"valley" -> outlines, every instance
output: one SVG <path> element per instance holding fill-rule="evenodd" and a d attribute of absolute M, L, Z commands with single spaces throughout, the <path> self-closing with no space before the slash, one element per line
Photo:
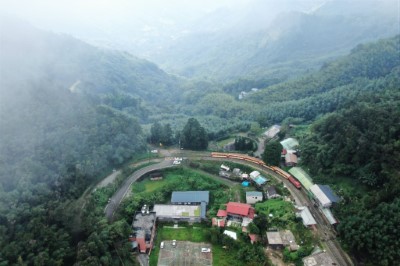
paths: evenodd
<path fill-rule="evenodd" d="M 400 34 L 397 0 L 327 0 L 293 1 L 254 0 L 187 2 L 175 0 L 168 4 L 158 0 L 144 1 L 59 2 L 50 5 L 47 1 L 23 2 L 17 0 L 0 6 L 0 265 L 148 265 L 196 264 L 200 260 L 209 265 L 316 265 L 395 265 L 399 261 L 400 173 Z M 176 192 L 193 194 L 185 201 L 172 201 Z M 140 238 L 142 225 L 155 231 Z M 204 202 L 196 201 L 205 190 L 210 197 Z M 185 248 L 194 250 L 185 258 Z M 318 196 L 325 194 L 327 203 Z"/>

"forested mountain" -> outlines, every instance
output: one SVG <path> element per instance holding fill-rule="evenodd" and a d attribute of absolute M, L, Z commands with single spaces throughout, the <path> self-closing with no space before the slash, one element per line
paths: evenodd
<path fill-rule="evenodd" d="M 215 26 L 201 32 L 195 31 L 172 42 L 170 47 L 164 49 L 149 58 L 170 71 L 189 77 L 210 77 L 224 80 L 242 78 L 262 79 L 262 76 L 274 77 L 283 80 L 291 76 L 302 74 L 318 67 L 325 61 L 347 53 L 357 44 L 393 35 L 398 33 L 398 16 L 395 9 L 396 1 L 361 1 L 339 1 L 315 2 L 308 12 L 299 10 L 288 12 L 277 12 L 273 15 L 264 15 L 262 10 L 269 10 L 274 9 L 274 1 L 255 1 L 253 8 L 249 8 L 247 15 L 239 18 L 229 27 L 217 27 L 231 13 L 218 11 L 213 18 L 210 14 L 205 20 L 206 25 L 212 24 L 208 20 L 213 19 Z M 199 24 L 203 25 L 200 19 Z"/>
<path fill-rule="evenodd" d="M 69 204 L 75 200 L 108 169 L 120 166 L 135 154 L 147 150 L 142 125 L 161 121 L 166 132 L 174 132 L 181 129 L 189 117 L 195 117 L 182 132 L 183 146 L 202 150 L 207 144 L 207 140 L 226 136 L 232 131 L 246 131 L 255 120 L 265 127 L 289 118 L 310 122 L 328 113 L 334 113 L 320 119 L 312 128 L 312 133 L 304 142 L 304 163 L 320 166 L 313 171 L 322 175 L 347 175 L 358 182 L 378 188 L 376 196 L 363 198 L 365 210 L 369 204 L 385 215 L 397 211 L 398 200 L 392 200 L 398 193 L 397 174 L 392 166 L 398 164 L 400 59 L 399 54 L 400 36 L 356 46 L 348 55 L 325 63 L 318 71 L 281 83 L 292 71 L 286 72 L 284 68 L 294 62 L 301 68 L 302 62 L 318 60 L 343 53 L 354 43 L 382 36 L 371 32 L 369 18 L 361 24 L 355 17 L 353 25 L 345 13 L 343 19 L 361 34 L 337 36 L 343 25 L 331 7 L 321 14 L 295 14 L 295 19 L 281 24 L 279 37 L 261 47 L 252 41 L 265 35 L 252 32 L 245 39 L 246 47 L 256 47 L 244 57 L 231 55 L 230 50 L 240 50 L 244 42 L 236 43 L 238 37 L 230 34 L 229 47 L 221 40 L 222 46 L 216 45 L 216 56 L 198 53 L 203 59 L 219 61 L 206 68 L 218 76 L 226 70 L 227 76 L 242 73 L 243 65 L 249 66 L 246 75 L 280 70 L 279 74 L 246 79 L 236 82 L 218 83 L 200 79 L 190 80 L 167 74 L 154 64 L 123 52 L 100 49 L 68 36 L 43 32 L 21 22 L 2 17 L 0 31 L 0 234 L 0 265 L 70 265 L 78 261 L 108 265 L 119 256 L 114 244 L 129 230 L 125 221 L 109 225 L 98 217 L 103 217 L 102 210 L 96 210 L 96 218 L 89 207 L 84 210 L 88 217 L 80 229 L 72 228 Z M 356 207 L 349 204 L 350 217 L 343 219 L 342 231 L 355 223 L 378 219 L 375 214 L 366 212 L 359 216 Z M 350 248 L 363 254 L 375 249 L 371 242 L 363 246 L 352 233 L 344 238 Z M 309 42 L 292 50 L 294 43 L 303 44 L 299 38 L 310 30 L 322 38 L 308 38 Z M 244 88 L 259 87 L 258 91 L 238 101 L 237 93 Z M 313 25 L 327 26 L 337 24 L 326 40 L 322 27 L 309 28 Z M 197 133 L 200 146 L 192 147 L 190 130 Z M 387 22 L 390 27 L 381 34 L 390 34 L 392 24 L 389 16 Z M 331 38 L 343 41 L 343 47 L 338 47 Z M 377 257 L 392 261 L 396 254 L 389 259 L 376 252 Z M 222 47 L 225 52 L 222 61 L 218 50 Z M 387 247 L 394 243 L 389 237 L 386 242 Z M 293 12 L 277 19 L 284 21 Z M 376 30 L 380 32 L 382 24 L 376 23 Z M 390 158 L 379 157 L 381 153 L 389 154 Z M 184 52 L 177 60 L 186 60 Z M 370 236 L 360 229 L 364 239 Z M 94 209 L 96 204 L 91 201 L 90 206 Z M 73 235 L 80 232 L 78 239 Z"/>
<path fill-rule="evenodd" d="M 334 184 L 344 200 L 335 210 L 340 221 L 338 228 L 339 233 L 346 247 L 356 255 L 360 261 L 368 262 L 372 265 L 395 265 L 400 259 L 398 251 L 400 233 L 397 229 L 400 217 L 399 199 L 400 191 L 400 176 L 398 166 L 400 162 L 400 96 L 397 81 L 397 95 L 392 95 L 390 99 L 376 95 L 368 102 L 357 103 L 353 106 L 347 109 L 327 115 L 314 123 L 311 128 L 311 132 L 302 142 L 302 160 L 315 176 L 324 177 L 323 182 Z M 352 184 L 351 188 L 344 186 L 348 182 Z"/>
<path fill-rule="evenodd" d="M 67 207 L 69 202 L 76 200 L 87 188 L 113 167 L 118 167 L 137 153 L 146 151 L 145 137 L 138 120 L 144 120 L 148 114 L 157 108 L 145 110 L 143 102 L 147 100 L 159 108 L 178 88 L 175 78 L 158 69 L 155 65 L 122 52 L 100 50 L 70 37 L 40 31 L 24 23 L 2 17 L 0 31 L 0 211 L 0 265 L 72 265 L 76 258 L 76 249 L 72 234 L 72 211 Z M 111 259 L 111 254 L 104 251 L 104 259 Z M 102 241 L 112 241 L 106 236 Z M 80 239 L 87 237 L 82 232 Z"/>

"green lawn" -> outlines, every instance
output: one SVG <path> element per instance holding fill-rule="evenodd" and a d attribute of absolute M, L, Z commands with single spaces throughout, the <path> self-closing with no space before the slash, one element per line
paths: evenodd
<path fill-rule="evenodd" d="M 282 199 L 271 199 L 261 203 L 256 203 L 255 208 L 257 213 L 264 213 L 268 218 L 271 213 L 274 216 L 269 219 L 272 227 L 284 228 L 294 221 L 295 216 L 293 204 Z"/>
<path fill-rule="evenodd" d="M 179 179 L 179 175 L 176 175 L 166 174 L 162 180 L 151 181 L 151 180 L 147 178 L 144 180 L 133 184 L 132 190 L 137 193 L 144 193 L 153 192 L 165 186 L 166 184 L 174 182 Z"/>

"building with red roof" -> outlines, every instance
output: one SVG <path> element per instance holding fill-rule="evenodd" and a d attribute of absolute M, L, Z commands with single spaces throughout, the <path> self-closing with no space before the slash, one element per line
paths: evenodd
<path fill-rule="evenodd" d="M 250 222 L 251 222 L 255 215 L 255 210 L 251 205 L 242 203 L 233 202 L 229 202 L 226 206 L 226 210 L 219 210 L 216 216 L 218 217 L 212 219 L 212 225 L 214 226 L 223 227 L 227 226 L 240 225 L 245 228 L 247 227 Z M 246 229 L 243 230 L 246 231 Z"/>
<path fill-rule="evenodd" d="M 227 205 L 227 207 L 226 211 L 228 216 L 241 217 L 241 218 L 246 217 L 253 219 L 254 217 L 255 212 L 254 208 L 251 207 L 251 205 L 242 203 L 233 202 L 229 202 Z"/>
<path fill-rule="evenodd" d="M 226 217 L 227 215 L 227 211 L 223 210 L 219 210 L 217 214 L 217 217 Z"/>

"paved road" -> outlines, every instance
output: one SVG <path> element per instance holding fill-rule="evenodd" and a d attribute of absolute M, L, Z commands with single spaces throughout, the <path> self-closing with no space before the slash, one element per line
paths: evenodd
<path fill-rule="evenodd" d="M 109 221 L 112 221 L 113 217 L 114 214 L 121 202 L 130 189 L 132 183 L 136 181 L 142 176 L 148 173 L 149 172 L 162 169 L 173 166 L 171 160 L 165 160 L 161 162 L 160 163 L 148 166 L 143 168 L 136 171 L 130 176 L 127 179 L 123 184 L 114 194 L 111 198 L 111 200 L 109 204 L 105 207 L 105 212 L 106 216 Z"/>
<path fill-rule="evenodd" d="M 252 166 L 254 168 L 268 173 L 275 178 L 283 182 L 291 193 L 297 205 L 302 206 L 308 206 L 310 210 L 317 222 L 317 231 L 322 242 L 325 244 L 326 250 L 331 257 L 337 259 L 337 265 L 347 266 L 348 265 L 353 265 L 352 261 L 346 253 L 342 250 L 330 225 L 323 217 L 319 211 L 313 204 L 303 190 L 299 190 L 293 187 L 291 183 L 274 172 L 253 163 L 235 159 L 219 158 L 211 158 L 209 153 L 202 153 L 190 152 L 186 153 L 185 151 L 178 150 L 176 151 L 166 152 L 163 156 L 169 156 L 179 154 L 180 157 L 184 157 L 195 158 L 204 160 L 223 161 L 229 160 Z M 159 163 L 141 169 L 135 172 L 128 178 L 117 192 L 112 196 L 111 201 L 105 208 L 106 217 L 111 221 L 115 212 L 119 205 L 130 189 L 132 183 L 138 180 L 142 176 L 149 172 L 162 169 L 173 166 L 171 160 L 167 158 L 167 159 Z"/>

